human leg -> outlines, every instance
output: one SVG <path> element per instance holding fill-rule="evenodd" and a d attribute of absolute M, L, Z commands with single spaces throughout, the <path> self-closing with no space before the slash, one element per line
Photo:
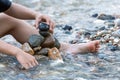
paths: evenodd
<path fill-rule="evenodd" d="M 0 37 L 5 36 L 3 35 L 11 34 L 15 39 L 21 43 L 23 43 L 27 41 L 30 35 L 35 34 L 39 34 L 37 30 L 38 29 L 36 29 L 32 26 L 24 21 L 14 18 L 4 14 L 0 14 L 0 31 L 1 29 L 0 33 Z"/>
<path fill-rule="evenodd" d="M 99 45 L 100 41 L 99 43 L 99 40 L 94 40 L 96 41 L 91 41 L 87 43 L 71 44 L 63 43 L 61 43 L 60 51 L 64 52 L 65 53 L 70 53 L 74 54 L 81 53 L 86 53 L 90 52 L 93 53 L 97 52 L 100 46 Z"/>

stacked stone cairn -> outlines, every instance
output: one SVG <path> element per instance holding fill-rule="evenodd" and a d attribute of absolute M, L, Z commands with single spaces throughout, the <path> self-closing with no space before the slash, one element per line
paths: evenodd
<path fill-rule="evenodd" d="M 60 59 L 58 60 L 62 60 L 62 59 L 61 55 L 58 49 L 60 48 L 60 44 L 56 38 L 52 35 L 53 34 L 49 32 L 49 25 L 45 24 L 47 23 L 41 22 L 38 27 L 39 29 L 39 34 L 34 34 L 30 36 L 28 42 L 24 43 L 21 48 L 22 50 L 32 55 L 39 55 L 46 56 L 50 59 L 55 60 Z"/>

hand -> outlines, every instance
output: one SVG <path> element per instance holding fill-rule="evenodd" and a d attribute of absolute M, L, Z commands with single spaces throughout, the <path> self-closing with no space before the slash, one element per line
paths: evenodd
<path fill-rule="evenodd" d="M 37 28 L 40 22 L 46 22 L 49 26 L 50 24 L 50 30 L 49 30 L 52 34 L 53 32 L 53 31 L 55 24 L 51 19 L 49 19 L 51 18 L 46 15 L 38 14 L 36 17 L 35 27 Z"/>
<path fill-rule="evenodd" d="M 38 65 L 38 63 L 35 58 L 34 56 L 33 58 L 33 56 L 29 54 L 24 52 L 25 51 L 21 51 L 21 53 L 17 53 L 16 57 L 20 64 L 26 69 L 32 68 L 33 67 L 37 65 Z"/>

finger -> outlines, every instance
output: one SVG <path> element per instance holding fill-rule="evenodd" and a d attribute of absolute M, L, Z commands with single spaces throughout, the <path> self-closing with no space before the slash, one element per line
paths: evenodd
<path fill-rule="evenodd" d="M 34 60 L 32 63 L 33 66 L 36 66 L 36 64 Z"/>
<path fill-rule="evenodd" d="M 54 25 L 55 27 L 54 22 L 51 21 L 50 24 L 50 30 L 53 34 L 54 29 Z"/>
<path fill-rule="evenodd" d="M 49 17 L 46 17 L 46 22 L 49 26 L 50 25 L 50 21 L 51 21 Z"/>
<path fill-rule="evenodd" d="M 28 64 L 24 63 L 22 65 L 25 69 L 29 69 L 29 68 Z"/>
<path fill-rule="evenodd" d="M 31 68 L 33 67 L 32 63 L 28 63 L 30 69 Z"/>
<path fill-rule="evenodd" d="M 37 19 L 36 18 L 35 27 L 38 28 L 40 21 L 41 23 L 41 17 L 39 20 Z"/>
<path fill-rule="evenodd" d="M 38 60 L 34 60 L 35 64 L 37 65 L 40 64 L 36 61 Z"/>

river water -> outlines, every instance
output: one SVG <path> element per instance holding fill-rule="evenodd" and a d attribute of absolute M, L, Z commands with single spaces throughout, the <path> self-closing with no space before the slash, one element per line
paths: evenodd
<path fill-rule="evenodd" d="M 42 58 L 38 60 L 39 62 L 39 66 L 29 70 L 20 70 L 17 65 L 20 65 L 14 57 L 6 55 L 1 54 L 0 59 L 0 80 L 120 80 L 120 73 L 119 75 L 120 69 L 120 51 L 115 51 L 113 52 L 105 48 L 104 49 L 104 45 L 100 45 L 102 46 L 97 54 L 92 54 L 90 53 L 82 55 L 80 54 L 74 56 L 68 53 L 62 57 L 64 58 L 64 63 L 59 62 L 51 61 L 46 58 Z M 65 42 L 69 43 L 69 41 L 77 39 L 76 38 L 77 32 L 81 29 L 86 28 L 84 29 L 94 30 L 97 24 L 93 24 L 96 19 L 91 17 L 91 15 L 96 13 L 115 14 L 119 14 L 120 12 L 120 0 L 111 0 L 113 1 L 107 0 L 14 0 L 12 1 L 26 6 L 32 9 L 48 15 L 55 21 L 57 26 L 56 26 L 54 34 L 59 40 L 61 42 Z M 15 41 L 11 36 L 7 36 L 2 38 L 4 40 L 9 43 L 19 47 L 21 45 Z M 66 32 L 59 27 L 62 25 L 69 25 L 73 27 L 72 31 L 70 32 Z M 30 21 L 31 25 L 35 21 Z"/>

